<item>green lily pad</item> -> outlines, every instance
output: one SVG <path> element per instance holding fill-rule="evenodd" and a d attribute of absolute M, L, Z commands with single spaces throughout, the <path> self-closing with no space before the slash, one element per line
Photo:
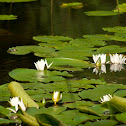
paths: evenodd
<path fill-rule="evenodd" d="M 98 46 L 102 46 L 106 45 L 105 41 L 99 40 L 95 39 L 97 40 L 85 39 L 74 39 L 69 42 L 73 45 L 75 45 L 80 48 L 81 47 L 85 48 L 90 47 Z"/>
<path fill-rule="evenodd" d="M 54 126 L 65 126 L 63 123 L 52 116 L 47 114 L 37 114 L 36 117 L 37 120 L 40 125 L 51 126 L 51 125 Z"/>
<path fill-rule="evenodd" d="M 119 4 L 114 11 L 114 12 L 118 12 L 118 8 L 119 8 L 119 12 L 126 12 L 126 3 L 121 3 L 123 4 Z"/>
<path fill-rule="evenodd" d="M 116 126 L 114 125 L 118 124 L 118 122 L 114 120 L 99 120 L 101 121 L 91 122 L 86 122 L 84 126 Z M 79 126 L 80 126 L 80 125 L 79 124 Z"/>
<path fill-rule="evenodd" d="M 41 42 L 66 42 L 72 40 L 72 38 L 61 36 L 35 36 L 34 35 L 33 40 Z"/>
<path fill-rule="evenodd" d="M 112 32 L 125 33 L 126 33 L 126 27 L 118 26 L 114 26 L 116 27 L 111 27 L 101 28 L 105 31 Z"/>
<path fill-rule="evenodd" d="M 109 46 L 102 47 L 96 50 L 98 51 L 96 52 L 101 53 L 119 53 L 126 52 L 126 47 L 121 47 L 117 45 L 111 45 Z"/>
<path fill-rule="evenodd" d="M 93 106 L 95 104 L 89 101 L 76 101 L 72 103 L 64 104 L 63 106 L 70 108 L 73 108 L 71 109 L 76 108 L 77 108 L 89 106 Z"/>
<path fill-rule="evenodd" d="M 17 16 L 13 15 L 0 15 L 0 20 L 13 20 L 17 19 Z M 1 1 L 0 0 L 0 2 L 1 2 Z"/>
<path fill-rule="evenodd" d="M 51 68 L 59 70 L 67 70 L 69 71 L 76 70 L 74 71 L 81 70 L 81 68 L 85 68 L 94 67 L 94 65 L 86 61 L 78 60 L 79 59 L 65 58 L 48 58 L 46 59 L 50 62 L 53 62 L 53 66 L 52 64 Z"/>
<path fill-rule="evenodd" d="M 66 72 L 52 71 L 47 71 L 49 70 L 44 71 L 40 71 L 33 69 L 22 68 L 18 68 L 16 69 L 15 69 L 10 72 L 9 71 L 9 76 L 16 80 L 21 81 L 38 82 L 36 81 L 41 82 L 47 82 L 45 83 L 52 81 L 61 81 L 66 79 L 60 76 L 72 76 Z"/>
<path fill-rule="evenodd" d="M 79 2 L 74 2 L 70 3 L 61 3 L 63 4 L 59 7 L 64 8 L 71 8 L 78 9 L 83 7 L 83 3 Z"/>
<path fill-rule="evenodd" d="M 83 107 L 81 106 L 78 108 L 80 112 L 83 112 L 91 115 L 102 116 L 102 114 L 106 111 L 107 111 L 109 110 L 100 106 L 102 105 L 95 105 L 91 107 L 89 106 L 85 107 L 87 106 Z"/>
<path fill-rule="evenodd" d="M 109 16 L 118 15 L 119 13 L 118 12 L 108 11 L 88 11 L 83 13 L 87 14 L 85 15 L 92 16 Z M 120 14 L 121 14 L 121 13 L 120 12 Z"/>
<path fill-rule="evenodd" d="M 29 45 L 31 46 L 20 46 L 9 48 L 8 53 L 13 54 L 20 55 L 24 55 L 28 54 L 32 52 L 34 53 L 38 53 L 43 54 L 43 57 L 47 55 L 47 54 L 50 55 L 50 53 L 56 51 L 52 48 L 39 46 Z"/>
<path fill-rule="evenodd" d="M 16 123 L 12 120 L 2 118 L 0 118 L 0 124 L 5 125 L 5 124 Z"/>
<path fill-rule="evenodd" d="M 115 115 L 116 119 L 120 122 L 126 124 L 126 112 L 123 113 L 119 114 L 117 114 Z"/>
<path fill-rule="evenodd" d="M 79 112 L 78 110 L 68 110 L 70 111 L 66 111 L 61 113 L 57 115 L 55 115 L 56 118 L 63 122 L 67 125 L 76 126 L 80 123 L 84 121 L 86 121 L 90 119 L 91 118 L 87 117 L 88 116 L 84 114 Z"/>
<path fill-rule="evenodd" d="M 126 86 L 122 84 L 111 84 L 109 85 L 101 85 L 97 86 L 97 88 L 86 90 L 83 91 L 79 93 L 79 96 L 84 99 L 89 99 L 95 101 L 100 101 L 100 97 L 104 97 L 103 96 L 108 94 L 112 94 L 118 89 L 126 89 Z"/>

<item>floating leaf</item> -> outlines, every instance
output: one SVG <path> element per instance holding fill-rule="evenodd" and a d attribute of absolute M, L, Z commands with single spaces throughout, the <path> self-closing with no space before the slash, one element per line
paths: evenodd
<path fill-rule="evenodd" d="M 11 15 L 0 15 L 0 20 L 13 20 L 17 19 L 17 16 Z M 1 0 L 0 1 L 1 3 Z"/>
<path fill-rule="evenodd" d="M 85 61 L 80 60 L 76 59 L 68 58 L 47 58 L 48 61 L 51 62 L 53 61 L 53 65 L 51 66 L 53 69 L 62 70 L 69 70 L 67 71 L 72 70 L 77 70 L 72 68 L 83 68 L 94 67 L 94 65 Z"/>
<path fill-rule="evenodd" d="M 83 13 L 87 14 L 85 15 L 92 16 L 111 16 L 121 14 L 121 13 L 110 11 L 88 11 Z"/>
<path fill-rule="evenodd" d="M 1 118 L 0 119 L 0 124 L 5 125 L 5 124 L 14 123 L 14 121 L 12 120 Z"/>
<path fill-rule="evenodd" d="M 71 109 L 75 108 L 79 108 L 82 107 L 80 108 L 87 106 L 93 106 L 95 104 L 89 101 L 76 101 L 73 103 L 69 103 L 62 105 L 69 108 L 73 108 Z"/>
<path fill-rule="evenodd" d="M 64 8 L 71 8 L 78 9 L 83 7 L 83 4 L 80 2 L 75 2 L 71 3 L 61 3 L 63 4 L 59 7 Z"/>
<path fill-rule="evenodd" d="M 40 125 L 47 126 L 67 126 L 64 124 L 60 121 L 55 118 L 51 115 L 45 114 L 37 114 L 36 117 Z"/>
<path fill-rule="evenodd" d="M 126 3 L 121 3 L 123 4 L 119 4 L 114 11 L 115 12 L 119 12 L 117 11 L 122 12 L 126 12 Z M 118 11 L 118 9 L 119 9 L 119 10 Z"/>
<path fill-rule="evenodd" d="M 118 26 L 114 26 L 116 27 L 111 27 L 101 28 L 105 31 L 112 32 L 125 33 L 126 33 L 126 27 Z"/>
<path fill-rule="evenodd" d="M 22 68 L 18 68 L 16 69 L 15 69 L 10 72 L 9 73 L 10 77 L 14 78 L 15 80 L 22 81 L 37 82 L 35 81 L 43 82 L 47 82 L 45 83 L 52 81 L 61 81 L 66 79 L 60 76 L 66 76 L 70 77 L 73 75 L 66 73 L 68 72 L 53 71 L 44 70 L 46 71 L 40 71 L 33 69 Z"/>
<path fill-rule="evenodd" d="M 105 41 L 101 40 L 97 40 L 96 38 L 96 40 L 86 39 L 74 39 L 69 42 L 73 45 L 76 45 L 78 48 L 83 47 L 84 48 L 98 46 L 102 46 L 106 45 Z"/>
<path fill-rule="evenodd" d="M 119 53 L 126 52 L 126 47 L 121 47 L 117 45 L 111 45 L 109 46 L 102 47 L 96 50 L 98 51 L 96 52 L 101 53 Z"/>
<path fill-rule="evenodd" d="M 126 112 L 123 113 L 119 114 L 117 114 L 115 115 L 116 119 L 120 122 L 126 124 Z"/>
<path fill-rule="evenodd" d="M 80 123 L 84 121 L 86 121 L 90 119 L 89 116 L 88 118 L 86 114 L 85 116 L 82 112 L 81 114 L 78 110 L 70 110 L 63 112 L 57 115 L 55 115 L 55 117 L 63 122 L 68 125 L 75 126 L 76 126 Z"/>
<path fill-rule="evenodd" d="M 34 40 L 41 42 L 64 42 L 72 40 L 72 38 L 61 36 L 34 36 L 33 39 Z"/>
<path fill-rule="evenodd" d="M 114 107 L 118 110 L 122 112 L 126 112 L 126 98 L 119 97 L 117 96 L 113 96 L 113 98 L 109 101 L 112 106 Z"/>
<path fill-rule="evenodd" d="M 94 101 L 100 101 L 100 97 L 101 97 L 108 94 L 112 94 L 118 89 L 126 89 L 126 86 L 122 84 L 113 84 L 109 85 L 101 85 L 97 86 L 97 88 L 86 90 L 83 91 L 79 93 L 79 96 L 84 99 L 90 99 Z"/>
<path fill-rule="evenodd" d="M 91 122 L 87 122 L 83 125 L 86 126 L 115 126 L 118 122 L 114 120 L 99 120 L 101 121 Z M 79 124 L 79 126 L 80 126 L 80 125 Z"/>
<path fill-rule="evenodd" d="M 39 105 L 33 101 L 30 97 L 24 90 L 22 86 L 17 82 L 11 82 L 8 86 L 9 89 L 12 96 L 14 97 L 18 97 L 22 98 L 24 105 L 28 107 L 34 107 L 39 108 Z"/>
<path fill-rule="evenodd" d="M 43 57 L 47 55 L 50 55 L 50 53 L 56 51 L 52 48 L 39 46 L 29 45 L 31 46 L 18 46 L 10 48 L 9 47 L 8 53 L 19 55 L 24 55 L 28 54 L 32 52 L 34 53 L 38 53 L 43 55 Z"/>

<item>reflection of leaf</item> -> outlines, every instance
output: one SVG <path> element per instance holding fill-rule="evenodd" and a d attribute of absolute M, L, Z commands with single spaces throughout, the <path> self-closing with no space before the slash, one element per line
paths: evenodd
<path fill-rule="evenodd" d="M 119 13 L 118 12 L 108 11 L 88 11 L 84 13 L 89 16 L 109 16 L 118 15 Z"/>

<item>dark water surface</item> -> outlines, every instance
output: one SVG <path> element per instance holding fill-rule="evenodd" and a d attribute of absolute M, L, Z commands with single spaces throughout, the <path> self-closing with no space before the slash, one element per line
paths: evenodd
<path fill-rule="evenodd" d="M 31 54 L 23 56 L 19 56 L 11 55 L 7 53 L 8 48 L 14 47 L 20 45 L 27 45 L 38 44 L 32 38 L 33 36 L 38 35 L 56 35 L 67 36 L 75 38 L 79 38 L 86 34 L 97 34 L 106 33 L 101 29 L 104 27 L 122 26 L 126 26 L 126 14 L 114 16 L 104 17 L 89 17 L 84 14 L 85 11 L 98 10 L 112 10 L 114 9 L 116 5 L 116 1 L 114 0 L 86 0 L 84 1 L 78 0 L 84 4 L 84 7 L 78 10 L 65 8 L 60 8 L 60 5 L 64 2 L 73 2 L 73 0 L 68 0 L 70 1 L 64 0 L 54 0 L 53 3 L 53 11 L 52 16 L 51 18 L 50 9 L 50 5 L 51 1 L 49 0 L 38 0 L 40 1 L 25 3 L 13 3 L 11 9 L 9 3 L 0 3 L 0 14 L 10 14 L 17 15 L 18 19 L 17 20 L 9 21 L 0 21 L 0 84 L 3 84 L 11 81 L 12 79 L 8 76 L 8 72 L 16 68 L 35 68 L 34 66 L 34 62 L 41 58 L 37 57 L 36 57 Z M 106 79 L 104 80 L 113 81 L 120 82 L 125 82 L 125 71 L 120 71 L 122 72 L 114 72 L 110 73 L 111 76 L 108 74 L 101 75 Z M 99 78 L 99 76 L 94 74 L 91 74 L 93 70 L 89 70 L 87 69 L 78 76 L 87 77 L 88 75 L 90 79 L 92 77 Z"/>

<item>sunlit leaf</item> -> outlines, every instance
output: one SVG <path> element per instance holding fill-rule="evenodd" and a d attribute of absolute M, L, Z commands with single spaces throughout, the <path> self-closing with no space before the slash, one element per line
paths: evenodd
<path fill-rule="evenodd" d="M 17 19 L 17 16 L 13 15 L 0 15 L 0 20 L 13 20 Z M 0 1 L 1 3 L 1 0 Z"/>
<path fill-rule="evenodd" d="M 49 54 L 51 54 L 49 53 L 56 51 L 52 48 L 46 47 L 31 45 L 27 46 L 18 46 L 10 48 L 9 47 L 8 53 L 19 55 L 23 55 L 28 54 L 32 52 L 34 53 L 38 53 L 43 54 L 43 56 L 44 58 L 44 55 Z"/>
<path fill-rule="evenodd" d="M 35 81 L 43 82 L 47 82 L 45 83 L 52 81 L 61 81 L 66 79 L 60 76 L 66 76 L 71 77 L 71 74 L 66 73 L 68 72 L 53 71 L 44 70 L 46 71 L 40 71 L 33 69 L 22 68 L 18 68 L 16 69 L 15 69 L 10 72 L 9 73 L 10 77 L 14 78 L 15 80 L 22 81 L 37 82 Z"/>
<path fill-rule="evenodd" d="M 118 122 L 114 120 L 99 120 L 101 121 L 91 122 L 86 122 L 84 126 L 115 126 Z M 80 125 L 79 124 L 79 126 L 80 126 Z"/>
<path fill-rule="evenodd" d="M 115 115 L 116 119 L 120 122 L 126 124 L 126 112 L 123 113 L 119 114 L 117 114 Z"/>
<path fill-rule="evenodd" d="M 117 45 L 111 45 L 109 46 L 102 47 L 96 50 L 98 51 L 96 52 L 101 53 L 119 53 L 126 52 L 126 47 L 121 47 Z"/>
<path fill-rule="evenodd" d="M 119 12 L 117 11 L 122 12 L 126 12 L 126 3 L 121 3 L 123 4 L 119 4 L 114 11 L 115 12 Z M 118 9 L 119 9 L 119 10 L 118 11 Z"/>
<path fill-rule="evenodd" d="M 51 115 L 47 114 L 38 114 L 36 115 L 37 121 L 38 121 L 40 125 L 47 126 L 67 126 L 64 124 L 60 121 L 55 118 Z"/>
<path fill-rule="evenodd" d="M 30 96 L 26 93 L 22 86 L 17 82 L 11 82 L 8 86 L 9 89 L 12 96 L 14 97 L 18 97 L 22 98 L 24 105 L 28 107 L 34 107 L 39 108 L 39 105 L 36 103 L 34 103 L 36 102 L 32 100 Z"/>
<path fill-rule="evenodd" d="M 67 71 L 71 70 L 74 70 L 73 68 L 81 68 L 85 68 L 94 67 L 94 65 L 86 61 L 84 61 L 76 59 L 68 58 L 48 58 L 46 59 L 50 62 L 53 62 L 53 66 L 52 64 L 51 68 L 59 70 L 69 70 Z M 75 69 L 76 71 L 78 70 Z"/>
<path fill-rule="evenodd" d="M 126 89 L 126 86 L 121 84 L 112 84 L 110 85 L 101 85 L 97 86 L 97 88 L 86 90 L 83 91 L 79 93 L 79 96 L 84 99 L 90 99 L 94 101 L 100 101 L 100 97 L 104 97 L 103 96 L 108 94 L 112 94 L 118 89 Z"/>
<path fill-rule="evenodd" d="M 88 11 L 83 13 L 87 14 L 85 15 L 92 16 L 109 16 L 118 15 L 119 13 L 118 12 L 108 11 Z M 120 12 L 120 14 L 121 14 L 121 13 Z"/>
<path fill-rule="evenodd" d="M 33 39 L 40 42 L 64 42 L 72 40 L 72 38 L 61 36 L 34 36 Z"/>
<path fill-rule="evenodd" d="M 71 3 L 61 3 L 63 4 L 59 7 L 64 8 L 71 8 L 78 9 L 83 7 L 83 4 L 80 2 L 75 2 Z"/>

